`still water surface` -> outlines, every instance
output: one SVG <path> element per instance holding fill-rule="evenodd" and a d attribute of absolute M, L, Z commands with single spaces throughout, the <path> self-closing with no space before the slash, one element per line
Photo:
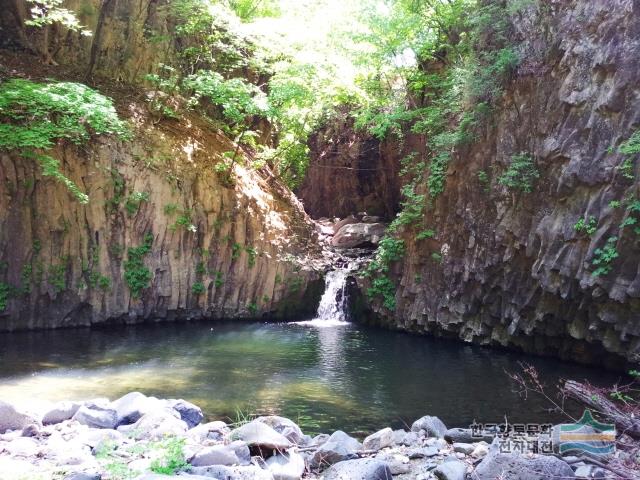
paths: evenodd
<path fill-rule="evenodd" d="M 145 325 L 104 329 L 80 329 L 0 334 L 0 399 L 21 403 L 43 400 L 86 399 L 103 396 L 112 399 L 133 390 L 163 398 L 183 398 L 198 404 L 210 419 L 236 419 L 236 412 L 282 415 L 298 421 L 306 432 L 313 433 L 342 429 L 351 433 L 378 429 L 387 426 L 401 427 L 426 414 L 437 415 L 449 426 L 464 426 L 473 422 L 502 422 L 506 416 L 510 422 L 544 422 L 559 419 L 547 411 L 549 405 L 542 399 L 530 396 L 525 400 L 519 396 L 505 371 L 516 372 L 521 361 L 535 365 L 552 392 L 559 378 L 588 379 L 594 383 L 606 385 L 619 379 L 616 374 L 563 362 L 349 324 L 320 328 L 309 325 L 286 324 L 206 323 Z"/>

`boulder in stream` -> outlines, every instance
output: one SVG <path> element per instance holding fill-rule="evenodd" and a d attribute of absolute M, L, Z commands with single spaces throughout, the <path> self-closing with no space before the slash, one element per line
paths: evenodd
<path fill-rule="evenodd" d="M 386 225 L 381 223 L 357 223 L 353 224 L 348 224 L 340 228 L 331 241 L 332 246 L 340 248 L 354 248 L 364 246 L 373 246 L 377 245 L 384 235 L 386 229 Z"/>
<path fill-rule="evenodd" d="M 0 433 L 4 433 L 8 430 L 21 430 L 30 424 L 37 423 L 37 420 L 33 417 L 25 413 L 20 412 L 12 405 L 0 400 Z"/>
<path fill-rule="evenodd" d="M 342 431 L 336 431 L 330 436 L 328 440 L 319 447 L 315 452 L 312 458 L 313 465 L 319 467 L 330 465 L 346 460 L 353 459 L 356 455 L 358 451 L 362 449 L 362 445 L 355 438 L 351 437 Z"/>
<path fill-rule="evenodd" d="M 412 425 L 411 429 L 413 432 L 417 432 L 424 431 L 428 437 L 434 437 L 443 438 L 445 433 L 447 429 L 445 425 L 438 417 L 434 416 L 429 416 L 427 415 L 415 421 Z"/>
<path fill-rule="evenodd" d="M 323 475 L 323 480 L 342 480 L 346 479 L 353 480 L 392 480 L 392 474 L 387 464 L 379 460 L 368 458 L 343 461 L 332 465 Z"/>
<path fill-rule="evenodd" d="M 280 450 L 285 450 L 291 447 L 292 443 L 284 436 L 266 424 L 260 421 L 254 420 L 232 431 L 230 435 L 231 439 L 236 440 L 241 440 L 245 442 L 250 446 L 258 447 L 262 448 Z"/>

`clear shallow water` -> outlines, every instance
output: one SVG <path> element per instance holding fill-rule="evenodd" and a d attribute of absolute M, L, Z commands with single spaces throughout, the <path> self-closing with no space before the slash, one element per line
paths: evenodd
<path fill-rule="evenodd" d="M 287 324 L 205 323 L 162 324 L 98 329 L 78 329 L 0 334 L 0 399 L 25 404 L 41 400 L 86 399 L 102 396 L 112 399 L 133 390 L 164 398 L 184 398 L 199 405 L 210 419 L 236 419 L 236 413 L 279 414 L 298 421 L 307 433 L 330 432 L 339 428 L 352 433 L 375 430 L 387 426 L 401 427 L 426 414 L 437 415 L 449 426 L 466 426 L 474 420 L 482 423 L 502 422 L 506 415 L 510 422 L 545 422 L 561 419 L 547 411 L 549 405 L 542 399 L 530 396 L 526 401 L 519 397 L 505 371 L 517 371 L 519 360 L 535 365 L 551 391 L 559 378 L 588 379 L 597 384 L 611 384 L 620 377 L 613 373 L 558 361 L 348 324 L 316 329 L 313 325 Z"/>

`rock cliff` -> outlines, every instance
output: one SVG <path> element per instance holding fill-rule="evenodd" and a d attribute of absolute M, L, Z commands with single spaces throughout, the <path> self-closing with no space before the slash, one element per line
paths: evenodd
<path fill-rule="evenodd" d="M 640 251 L 638 234 L 634 232 L 639 183 L 637 161 L 616 151 L 640 126 L 639 5 L 631 0 L 601 1 L 580 0 L 568 2 L 542 2 L 513 19 L 518 51 L 522 61 L 494 116 L 471 146 L 454 152 L 448 168 L 444 193 L 425 209 L 424 225 L 435 231 L 435 237 L 417 240 L 414 232 L 403 232 L 407 252 L 394 269 L 397 308 L 392 312 L 373 302 L 381 324 L 410 331 L 428 333 L 488 345 L 498 345 L 585 362 L 615 365 L 636 360 L 640 351 Z M 534 161 L 540 175 L 531 192 L 513 192 L 498 181 L 513 157 L 525 151 Z M 605 260 L 611 272 L 594 275 L 598 259 L 615 252 L 619 257 Z M 580 228 L 580 219 L 594 228 Z"/>
<path fill-rule="evenodd" d="M 194 114 L 185 114 L 178 119 L 160 121 L 148 112 L 142 89 L 131 87 L 165 61 L 179 62 L 178 49 L 187 46 L 183 39 L 166 36 L 172 20 L 164 1 L 73 1 L 64 5 L 79 12 L 80 21 L 94 32 L 91 38 L 51 26 L 43 29 L 24 29 L 25 2 L 4 2 L 0 19 L 1 44 L 12 47 L 0 53 L 0 74 L 10 77 L 51 78 L 81 81 L 92 78 L 98 90 L 113 97 L 120 115 L 130 121 L 134 139 L 125 142 L 109 136 L 93 137 L 85 147 L 59 142 L 51 154 L 60 161 L 62 172 L 90 196 L 87 206 L 75 201 L 64 186 L 43 175 L 35 161 L 5 151 L 0 153 L 0 296 L 4 307 L 0 313 L 0 331 L 95 324 L 103 322 L 208 318 L 287 318 L 314 313 L 322 290 L 317 233 L 297 198 L 265 167 L 257 170 L 236 165 L 233 184 L 222 180 L 214 168 L 225 152 L 236 149 L 228 138 Z M 24 47 L 35 46 L 50 66 L 43 65 Z M 141 288 L 130 288 L 140 279 Z"/>
<path fill-rule="evenodd" d="M 400 158 L 407 147 L 401 148 L 394 142 L 381 141 L 372 136 L 365 135 L 355 130 L 353 119 L 343 111 L 312 135 L 309 144 L 311 151 L 311 157 L 308 172 L 302 184 L 296 193 L 303 202 L 306 211 L 315 218 L 326 217 L 346 217 L 351 214 L 359 212 L 390 218 L 394 216 L 400 202 Z"/>

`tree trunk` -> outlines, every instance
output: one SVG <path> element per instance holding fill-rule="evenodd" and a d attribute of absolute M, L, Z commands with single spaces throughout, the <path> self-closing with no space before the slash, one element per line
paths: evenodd
<path fill-rule="evenodd" d="M 631 413 L 623 410 L 616 404 L 599 391 L 587 385 L 569 379 L 564 386 L 563 392 L 570 397 L 575 399 L 603 415 L 612 421 L 615 425 L 618 435 L 624 433 L 635 439 L 640 439 L 640 418 L 637 418 L 637 411 L 635 416 Z"/>

